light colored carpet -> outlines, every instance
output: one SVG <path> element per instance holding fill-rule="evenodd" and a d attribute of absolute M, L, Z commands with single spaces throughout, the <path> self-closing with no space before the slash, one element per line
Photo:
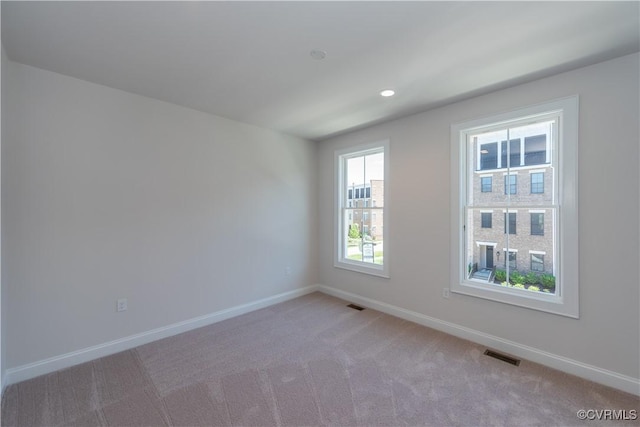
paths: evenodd
<path fill-rule="evenodd" d="M 176 425 L 183 426 L 408 426 L 509 426 L 638 425 L 639 421 L 580 421 L 575 414 L 581 409 L 640 410 L 640 398 L 525 361 L 517 367 L 484 355 L 484 347 L 369 309 L 358 311 L 346 307 L 346 302 L 317 292 L 261 310 L 7 387 L 2 399 L 2 426 L 144 426 Z"/>

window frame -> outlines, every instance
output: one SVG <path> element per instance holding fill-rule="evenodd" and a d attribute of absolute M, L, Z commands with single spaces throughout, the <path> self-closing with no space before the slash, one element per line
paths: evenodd
<path fill-rule="evenodd" d="M 334 267 L 385 278 L 390 278 L 389 269 L 389 212 L 388 208 L 389 200 L 389 183 L 390 171 L 389 150 L 390 142 L 389 139 L 336 150 L 334 156 Z M 382 231 L 384 246 L 383 265 L 349 259 L 345 257 L 344 249 L 345 225 L 344 217 L 347 186 L 346 185 L 346 161 L 350 158 L 379 153 L 384 152 L 384 184 L 383 195 L 384 203 L 382 207 L 376 206 L 367 207 L 368 210 L 378 210 L 383 212 Z"/>
<path fill-rule="evenodd" d="M 575 96 L 555 100 L 451 125 L 451 238 L 450 289 L 452 293 L 479 298 L 579 319 L 579 255 L 578 232 L 578 162 L 579 96 Z M 509 126 L 516 122 L 548 117 L 553 114 L 557 117 L 557 137 L 552 142 L 551 163 L 556 171 L 556 212 L 557 241 L 555 245 L 554 263 L 557 267 L 556 279 L 558 284 L 555 294 L 545 294 L 507 287 L 489 286 L 469 280 L 465 275 L 467 261 L 466 248 L 467 194 L 469 167 L 467 148 L 468 142 L 467 138 L 472 132 L 489 127 Z"/>

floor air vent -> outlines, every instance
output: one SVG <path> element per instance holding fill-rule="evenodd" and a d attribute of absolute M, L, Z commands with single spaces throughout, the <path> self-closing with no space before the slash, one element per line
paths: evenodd
<path fill-rule="evenodd" d="M 511 364 L 515 366 L 519 366 L 520 362 L 520 360 L 511 357 L 503 354 L 492 351 L 487 349 L 484 353 L 486 355 L 494 358 Z"/>
<path fill-rule="evenodd" d="M 351 304 L 347 305 L 347 307 L 360 311 L 364 310 L 364 307 L 359 306 L 354 304 Z"/>

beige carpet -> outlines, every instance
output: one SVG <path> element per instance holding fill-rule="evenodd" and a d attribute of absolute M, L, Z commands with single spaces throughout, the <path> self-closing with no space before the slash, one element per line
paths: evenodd
<path fill-rule="evenodd" d="M 184 426 L 310 426 L 327 425 L 362 426 L 503 426 L 638 425 L 638 421 L 580 421 L 575 414 L 581 409 L 640 410 L 640 398 L 525 361 L 517 367 L 484 355 L 484 347 L 369 309 L 358 311 L 346 307 L 347 302 L 317 292 L 255 312 L 7 387 L 2 399 L 2 426 L 143 426 L 177 425 Z"/>

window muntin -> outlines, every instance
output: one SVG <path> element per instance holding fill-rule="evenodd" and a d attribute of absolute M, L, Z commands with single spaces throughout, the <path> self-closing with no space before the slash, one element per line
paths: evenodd
<path fill-rule="evenodd" d="M 574 317 L 578 317 L 578 305 L 577 172 L 578 98 L 573 97 L 452 126 L 452 190 L 458 193 L 452 199 L 452 211 L 456 213 L 453 223 L 460 225 L 452 230 L 454 241 L 452 245 L 452 291 Z M 491 235 L 488 229 L 482 229 L 476 210 L 502 209 L 506 218 L 518 210 L 533 209 L 544 213 L 543 234 L 532 240 L 529 233 L 515 235 L 501 232 L 501 238 Z M 483 261 L 474 248 L 487 251 L 481 242 L 496 242 L 506 248 L 501 260 L 511 279 L 523 280 L 531 272 L 527 279 L 544 276 L 545 283 L 552 283 L 545 288 L 518 282 L 517 287 L 507 280 L 500 284 L 475 279 L 467 273 L 476 260 Z M 525 174 L 542 172 L 542 194 L 516 190 L 515 195 L 507 185 L 504 193 L 482 194 L 479 175 L 491 174 L 494 178 L 518 174 L 518 170 L 536 168 Z M 522 260 L 515 270 L 513 263 L 505 263 L 504 254 L 509 253 L 513 247 L 543 253 L 542 262 L 535 262 L 533 267 L 541 271 L 532 271 L 530 262 Z M 493 164 L 481 158 L 492 153 L 479 151 L 494 144 L 499 155 L 494 169 L 489 169 Z M 520 139 L 520 163 L 514 167 L 516 155 L 511 153 L 512 143 L 505 142 Z M 521 180 L 524 185 L 530 185 L 526 175 Z M 537 185 L 538 177 L 534 177 L 534 192 Z M 532 249 L 531 244 L 543 245 Z"/>
<path fill-rule="evenodd" d="M 335 266 L 361 272 L 388 277 L 388 245 L 385 248 L 387 215 L 385 213 L 385 203 L 387 188 L 388 158 L 388 141 L 336 152 L 337 189 L 337 204 Z M 355 197 L 353 201 L 349 200 L 351 195 Z"/>

